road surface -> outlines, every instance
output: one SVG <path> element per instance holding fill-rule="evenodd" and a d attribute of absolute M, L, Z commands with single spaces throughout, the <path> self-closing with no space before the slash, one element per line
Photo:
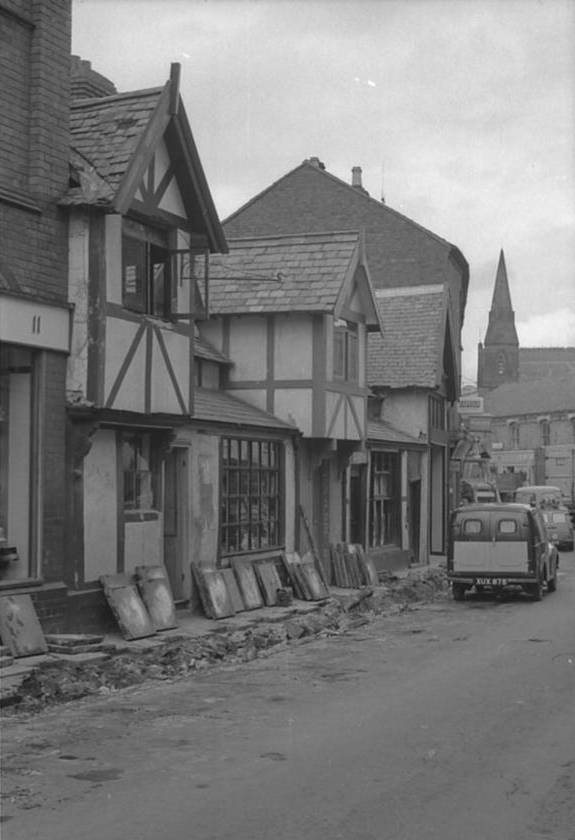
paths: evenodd
<path fill-rule="evenodd" d="M 562 553 L 558 591 L 537 604 L 523 599 L 498 602 L 487 599 L 456 603 L 449 600 L 378 618 L 348 634 L 294 645 L 248 664 L 217 668 L 174 683 L 162 682 L 67 704 L 30 718 L 5 718 L 2 840 L 156 840 L 337 840 L 575 840 L 575 562 L 573 553 Z"/>

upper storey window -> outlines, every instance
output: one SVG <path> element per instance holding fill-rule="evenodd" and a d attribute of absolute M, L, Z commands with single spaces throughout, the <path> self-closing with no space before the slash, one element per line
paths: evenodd
<path fill-rule="evenodd" d="M 348 381 L 357 381 L 359 377 L 358 352 L 358 332 L 357 325 L 338 318 L 334 324 L 333 359 L 333 373 L 335 378 L 344 379 Z"/>
<path fill-rule="evenodd" d="M 173 311 L 171 275 L 170 266 L 170 254 L 164 237 L 161 233 L 147 230 L 140 225 L 125 226 L 122 241 L 122 302 L 124 307 L 133 311 L 165 319 L 169 319 Z"/>

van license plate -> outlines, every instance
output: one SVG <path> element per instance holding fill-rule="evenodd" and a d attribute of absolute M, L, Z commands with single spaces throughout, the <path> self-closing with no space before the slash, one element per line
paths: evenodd
<path fill-rule="evenodd" d="M 476 585 L 484 585 L 499 586 L 503 586 L 508 584 L 508 580 L 504 578 L 478 578 L 474 581 Z"/>

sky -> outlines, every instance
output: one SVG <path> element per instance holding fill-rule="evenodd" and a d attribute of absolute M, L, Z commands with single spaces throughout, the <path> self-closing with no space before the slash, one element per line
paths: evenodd
<path fill-rule="evenodd" d="M 500 250 L 504 251 L 520 346 L 575 346 L 575 1 L 566 0 L 73 0 L 72 50 L 124 91 L 164 85 L 174 61 L 182 65 L 181 94 L 218 214 L 222 220 L 266 187 L 313 155 L 321 159 L 329 172 L 349 182 L 353 165 L 362 167 L 363 185 L 371 195 L 457 246 L 470 264 L 470 286 L 462 336 L 464 385 L 476 380 L 477 343 L 484 339 Z"/>

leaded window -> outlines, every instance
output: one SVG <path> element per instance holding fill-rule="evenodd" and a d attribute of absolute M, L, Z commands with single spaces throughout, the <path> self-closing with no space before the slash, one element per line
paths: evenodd
<path fill-rule="evenodd" d="M 223 438 L 222 443 L 222 475 L 220 545 L 222 554 L 232 554 L 280 547 L 282 543 L 282 474 L 281 443 L 275 441 L 237 438 Z"/>

